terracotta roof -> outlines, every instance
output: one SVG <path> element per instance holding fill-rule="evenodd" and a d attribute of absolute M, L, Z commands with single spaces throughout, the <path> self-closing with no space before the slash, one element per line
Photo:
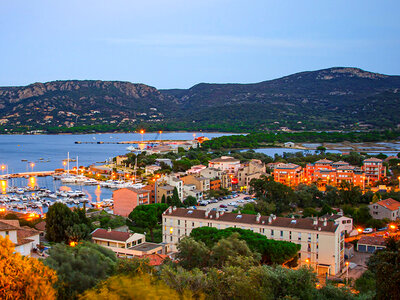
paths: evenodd
<path fill-rule="evenodd" d="M 240 160 L 238 159 L 236 159 L 232 157 L 219 157 L 221 158 L 217 158 L 210 160 L 211 163 L 220 162 L 240 162 Z"/>
<path fill-rule="evenodd" d="M 39 222 L 39 223 L 35 225 L 35 228 L 40 231 L 45 231 L 46 221 L 43 221 Z"/>
<path fill-rule="evenodd" d="M 20 226 L 19 220 L 1 220 L 0 222 L 2 222 L 15 227 L 19 228 Z"/>
<path fill-rule="evenodd" d="M 391 198 L 387 198 L 389 199 L 382 200 L 376 203 L 392 211 L 397 210 L 398 210 L 400 206 L 400 202 L 397 201 Z"/>
<path fill-rule="evenodd" d="M 384 246 L 385 244 L 385 240 L 383 237 L 379 236 L 363 236 L 359 239 L 358 244 L 375 245 Z"/>
<path fill-rule="evenodd" d="M 382 160 L 377 158 L 376 158 L 372 157 L 374 158 L 369 158 L 364 160 L 364 162 L 382 162 Z"/>
<path fill-rule="evenodd" d="M 3 221 L 9 221 L 7 220 L 0 220 L 0 231 L 17 230 L 18 230 L 19 226 L 17 227 L 9 224 L 9 223 Z"/>
<path fill-rule="evenodd" d="M 336 169 L 338 170 L 353 170 L 356 168 L 353 166 L 347 165 L 345 166 L 341 166 Z"/>
<path fill-rule="evenodd" d="M 185 218 L 210 220 L 216 220 L 224 222 L 229 222 L 241 224 L 241 223 L 279 227 L 284 227 L 296 229 L 300 229 L 313 230 L 318 231 L 319 226 L 321 229 L 321 231 L 330 232 L 335 232 L 338 226 L 332 222 L 327 222 L 326 226 L 323 226 L 323 221 L 319 220 L 317 221 L 317 225 L 313 225 L 313 219 L 309 218 L 297 219 L 278 217 L 272 218 L 271 223 L 269 223 L 269 216 L 261 216 L 259 224 L 256 220 L 257 216 L 250 214 L 243 214 L 227 213 L 219 214 L 218 220 L 216 217 L 217 212 L 213 211 L 208 211 L 208 217 L 205 216 L 206 212 L 205 210 L 193 210 L 181 208 L 177 208 L 170 213 L 168 208 L 163 215 Z"/>
<path fill-rule="evenodd" d="M 300 167 L 299 165 L 291 163 L 285 164 L 281 163 L 283 164 L 276 165 L 275 168 L 276 169 L 296 169 Z"/>
<path fill-rule="evenodd" d="M 114 230 L 109 231 L 105 229 L 97 228 L 99 229 L 94 230 L 91 235 L 95 238 L 107 239 L 108 240 L 120 241 L 125 242 L 131 235 L 131 234 L 127 232 L 113 231 Z"/>
<path fill-rule="evenodd" d="M 28 239 L 22 239 L 18 238 L 17 241 L 17 243 L 13 245 L 17 246 L 24 245 L 32 242 L 34 240 Z"/>
<path fill-rule="evenodd" d="M 154 266 L 158 266 L 162 264 L 164 260 L 169 256 L 161 254 L 160 254 L 154 253 L 156 254 L 145 254 L 141 256 L 138 257 L 140 258 L 149 259 L 149 265 Z"/>
<path fill-rule="evenodd" d="M 40 232 L 34 229 L 27 227 L 26 227 L 19 229 L 17 232 L 17 236 L 18 240 L 26 239 L 27 238 L 37 235 L 39 235 Z"/>
<path fill-rule="evenodd" d="M 349 165 L 349 163 L 343 161 L 339 161 L 337 162 L 333 162 L 333 165 Z"/>
<path fill-rule="evenodd" d="M 315 164 L 330 164 L 333 162 L 330 160 L 326 159 L 322 159 L 317 161 L 316 160 Z"/>

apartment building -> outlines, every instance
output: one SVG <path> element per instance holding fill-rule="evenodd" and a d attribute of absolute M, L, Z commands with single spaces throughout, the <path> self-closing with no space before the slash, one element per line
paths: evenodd
<path fill-rule="evenodd" d="M 184 197 L 183 192 L 183 185 L 184 185 L 183 181 L 179 178 L 172 174 L 170 174 L 170 175 L 162 177 L 162 178 L 157 181 L 160 182 L 161 182 L 177 188 L 178 194 L 180 200 L 183 201 Z"/>
<path fill-rule="evenodd" d="M 130 188 L 124 188 L 113 191 L 113 195 L 114 203 L 114 208 L 113 210 L 114 214 L 126 217 L 139 205 L 146 204 L 150 204 L 150 195 L 151 191 L 150 190 Z"/>
<path fill-rule="evenodd" d="M 213 168 L 218 169 L 222 171 L 224 171 L 229 175 L 234 175 L 234 177 L 241 166 L 240 161 L 240 160 L 234 158 L 229 156 L 221 156 L 220 158 L 216 158 L 209 161 L 209 168 Z"/>
<path fill-rule="evenodd" d="M 385 177 L 386 177 L 386 169 L 384 165 L 382 160 L 377 158 L 364 159 L 362 168 L 365 173 L 368 183 L 373 183 L 380 180 Z"/>
<path fill-rule="evenodd" d="M 334 275 L 339 273 L 344 266 L 344 231 L 340 231 L 339 225 L 325 219 L 300 219 L 277 217 L 273 215 L 269 216 L 227 213 L 222 212 L 199 210 L 194 210 L 171 207 L 164 212 L 162 217 L 163 229 L 163 242 L 171 244 L 172 251 L 176 251 L 176 246 L 184 236 L 190 235 L 192 229 L 205 226 L 223 229 L 231 227 L 238 228 L 247 229 L 265 236 L 270 239 L 293 242 L 302 246 L 299 252 L 299 265 L 310 265 L 320 274 Z"/>
<path fill-rule="evenodd" d="M 221 188 L 230 189 L 231 189 L 232 185 L 232 181 L 229 175 L 224 171 L 214 168 L 208 168 L 201 170 L 199 174 L 202 176 L 210 179 L 210 190 L 211 188 L 211 181 L 217 180 L 218 179 L 221 181 L 220 186 Z"/>
<path fill-rule="evenodd" d="M 261 161 L 256 159 L 252 159 L 251 161 L 245 163 L 239 168 L 237 176 L 238 181 L 238 185 L 242 188 L 247 189 L 249 186 L 251 180 L 253 179 L 257 179 L 264 175 L 265 176 L 267 175 L 266 170 L 265 164 Z"/>
<path fill-rule="evenodd" d="M 283 184 L 285 184 L 289 186 L 296 186 L 302 182 L 302 179 L 303 175 L 301 166 L 291 163 L 287 163 L 289 164 L 282 164 L 276 165 L 274 170 L 273 172 L 274 180 Z"/>
<path fill-rule="evenodd" d="M 205 192 L 210 190 L 210 179 L 207 178 L 202 176 L 188 175 L 180 178 L 184 183 L 186 185 L 190 184 L 194 184 L 199 191 Z"/>
<path fill-rule="evenodd" d="M 162 203 L 162 199 L 164 195 L 165 197 L 166 200 L 167 198 L 168 197 L 172 197 L 174 188 L 173 186 L 165 184 L 157 184 L 156 187 L 156 203 Z"/>

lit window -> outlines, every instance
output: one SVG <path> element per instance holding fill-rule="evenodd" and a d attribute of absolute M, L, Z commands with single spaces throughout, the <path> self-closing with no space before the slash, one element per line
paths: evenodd
<path fill-rule="evenodd" d="M 170 234 L 173 234 L 173 227 L 170 227 Z"/>

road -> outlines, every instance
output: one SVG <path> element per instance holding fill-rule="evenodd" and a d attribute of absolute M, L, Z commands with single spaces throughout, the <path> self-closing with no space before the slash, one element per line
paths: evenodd
<path fill-rule="evenodd" d="M 238 200 L 242 200 L 246 197 L 249 197 L 249 195 L 242 194 L 238 194 L 239 196 L 235 198 L 230 199 L 226 199 L 219 201 L 216 203 L 211 203 L 206 206 L 198 206 L 195 208 L 202 210 L 206 210 L 206 209 L 210 210 L 214 208 L 219 209 L 221 204 L 224 204 L 228 206 L 227 208 L 229 212 L 237 208 L 227 205 L 231 202 L 237 202 Z M 248 202 L 245 200 L 244 199 L 244 203 L 238 203 L 239 206 L 242 206 Z"/>

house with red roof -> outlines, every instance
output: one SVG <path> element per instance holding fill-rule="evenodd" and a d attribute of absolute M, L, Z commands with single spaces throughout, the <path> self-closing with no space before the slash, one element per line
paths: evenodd
<path fill-rule="evenodd" d="M 400 202 L 397 201 L 391 198 L 387 198 L 389 199 L 382 200 L 376 203 L 369 204 L 369 208 L 371 216 L 375 219 L 382 219 L 386 218 L 392 221 L 397 220 L 395 219 L 400 218 Z"/>
<path fill-rule="evenodd" d="M 32 250 L 36 248 L 40 243 L 39 236 L 40 232 L 27 226 L 21 227 L 18 220 L 0 220 L 0 236 L 7 238 L 13 243 L 15 247 L 15 251 L 21 254 L 26 256 L 30 256 Z"/>

